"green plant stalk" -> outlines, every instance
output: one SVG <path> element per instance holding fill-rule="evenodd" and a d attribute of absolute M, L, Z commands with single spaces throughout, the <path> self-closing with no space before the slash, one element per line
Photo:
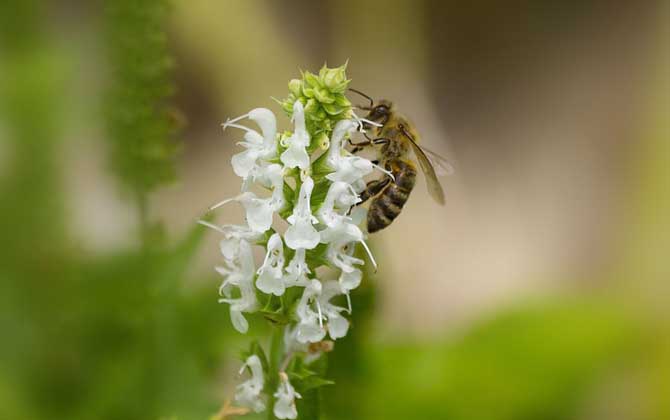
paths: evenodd
<path fill-rule="evenodd" d="M 274 324 L 271 325 L 272 332 L 270 346 L 269 365 L 269 373 L 267 382 L 267 386 L 269 398 L 268 404 L 267 415 L 268 420 L 275 420 L 274 411 L 275 398 L 273 392 L 278 386 L 279 373 L 284 355 L 283 346 L 283 331 L 282 327 Z"/>

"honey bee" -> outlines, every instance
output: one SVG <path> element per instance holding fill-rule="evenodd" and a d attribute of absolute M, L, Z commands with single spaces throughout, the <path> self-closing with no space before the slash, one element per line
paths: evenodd
<path fill-rule="evenodd" d="M 355 147 L 350 151 L 354 153 L 371 146 L 378 146 L 379 161 L 374 161 L 388 171 L 393 177 L 384 176 L 380 179 L 368 182 L 366 188 L 361 194 L 361 204 L 372 198 L 367 215 L 367 228 L 369 233 L 374 233 L 390 225 L 399 215 L 415 185 L 417 172 L 415 163 L 411 156 L 412 151 L 425 177 L 429 194 L 439 205 L 444 205 L 445 199 L 442 188 L 437 178 L 435 167 L 443 174 L 454 172 L 451 165 L 442 157 L 418 145 L 419 137 L 415 128 L 405 117 L 396 112 L 392 102 L 380 99 L 377 103 L 371 98 L 358 90 L 349 90 L 367 98 L 370 102 L 369 107 L 358 107 L 368 111 L 362 126 L 373 134 L 372 139 L 366 134 L 367 141 L 357 143 L 349 142 Z M 434 167 L 431 158 L 435 163 Z"/>

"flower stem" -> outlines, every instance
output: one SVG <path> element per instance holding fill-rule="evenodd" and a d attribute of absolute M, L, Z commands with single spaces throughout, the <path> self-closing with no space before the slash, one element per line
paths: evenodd
<path fill-rule="evenodd" d="M 272 331 L 270 346 L 269 365 L 269 375 L 267 385 L 269 400 L 267 414 L 267 420 L 275 420 L 274 412 L 274 402 L 275 404 L 274 391 L 277 389 L 278 383 L 280 364 L 283 356 L 283 328 L 276 325 L 271 325 Z"/>

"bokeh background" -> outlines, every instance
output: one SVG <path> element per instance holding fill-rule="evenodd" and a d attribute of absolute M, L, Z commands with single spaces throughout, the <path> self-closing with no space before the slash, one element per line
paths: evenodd
<path fill-rule="evenodd" d="M 448 203 L 442 208 L 431 202 L 421 181 L 398 221 L 370 240 L 381 268 L 354 293 L 353 328 L 329 356 L 328 376 L 338 384 L 323 389 L 322 404 L 326 419 L 582 420 L 670 419 L 670 18 L 669 2 L 529 1 L 525 2 L 372 0 L 368 1 L 174 0 L 45 1 L 3 0 L 0 4 L 0 419 L 208 419 L 233 394 L 239 353 L 251 340 L 232 331 L 225 306 L 217 305 L 217 237 L 195 226 L 209 205 L 237 193 L 240 185 L 229 164 L 237 136 L 220 130 L 220 122 L 258 106 L 277 109 L 269 96 L 282 97 L 299 69 L 318 70 L 325 61 L 335 67 L 348 59 L 353 86 L 375 97 L 392 99 L 417 125 L 425 145 L 451 159 L 457 172 L 443 181 Z M 215 214 L 215 222 L 236 223 L 243 215 L 233 206 Z M 250 335 L 264 336 L 262 319 Z"/>

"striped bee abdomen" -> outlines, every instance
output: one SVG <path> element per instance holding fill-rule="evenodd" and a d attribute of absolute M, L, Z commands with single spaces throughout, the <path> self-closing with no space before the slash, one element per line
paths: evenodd
<path fill-rule="evenodd" d="M 367 219 L 367 227 L 369 233 L 374 233 L 390 225 L 395 218 L 399 215 L 411 192 L 415 184 L 416 178 L 416 169 L 412 163 L 398 159 L 394 159 L 387 164 L 387 168 L 391 171 L 395 178 L 395 182 L 391 182 L 378 196 L 374 198 L 369 208 Z"/>

